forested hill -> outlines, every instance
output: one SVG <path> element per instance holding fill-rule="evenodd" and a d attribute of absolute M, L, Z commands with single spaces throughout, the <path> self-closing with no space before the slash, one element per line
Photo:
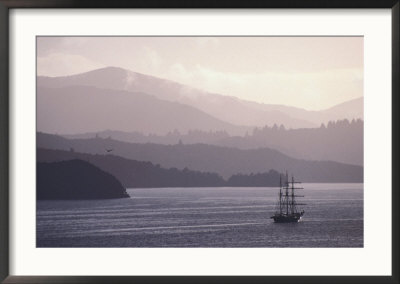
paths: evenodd
<path fill-rule="evenodd" d="M 129 197 L 125 189 L 119 181 L 112 175 L 84 161 L 75 159 L 74 160 L 54 162 L 52 163 L 37 163 L 37 200 L 71 200 L 94 199 L 104 199 L 125 198 Z"/>

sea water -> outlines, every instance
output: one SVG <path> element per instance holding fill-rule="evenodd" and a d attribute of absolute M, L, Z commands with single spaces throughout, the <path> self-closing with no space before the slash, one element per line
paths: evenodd
<path fill-rule="evenodd" d="M 240 187 L 210 188 L 161 188 L 127 189 L 132 198 L 104 200 L 76 201 L 37 201 L 37 247 L 310 247 L 363 247 L 363 184 L 303 184 L 304 190 L 299 190 L 295 193 L 306 197 L 298 198 L 298 202 L 307 204 L 298 207 L 306 212 L 300 223 L 275 224 L 270 217 L 275 213 L 279 188 L 244 188 Z"/>

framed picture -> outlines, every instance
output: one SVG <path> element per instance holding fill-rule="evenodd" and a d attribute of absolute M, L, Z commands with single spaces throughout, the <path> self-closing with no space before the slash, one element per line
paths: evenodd
<path fill-rule="evenodd" d="M 1 111 L 1 191 L 0 278 L 3 283 L 58 283 L 205 282 L 338 283 L 398 283 L 398 195 L 396 178 L 398 133 L 399 1 L 297 1 L 274 1 L 218 4 L 206 1 L 183 4 L 178 2 L 136 1 L 131 3 L 115 1 L 0 1 Z"/>

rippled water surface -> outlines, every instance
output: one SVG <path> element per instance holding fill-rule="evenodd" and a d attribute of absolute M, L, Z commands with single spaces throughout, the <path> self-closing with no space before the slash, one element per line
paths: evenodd
<path fill-rule="evenodd" d="M 301 207 L 306 211 L 302 222 L 291 224 L 275 224 L 270 217 L 274 212 L 279 188 L 181 188 L 127 189 L 132 198 L 107 200 L 79 201 L 37 201 L 37 247 L 44 247 L 363 247 L 363 184 L 303 184 L 304 189 L 297 192 L 306 196 L 299 201 L 307 204 Z"/>

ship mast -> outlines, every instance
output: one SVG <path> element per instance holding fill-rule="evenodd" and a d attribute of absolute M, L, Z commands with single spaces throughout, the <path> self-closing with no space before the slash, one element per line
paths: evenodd
<path fill-rule="evenodd" d="M 289 209 L 289 200 L 288 196 L 289 184 L 288 175 L 286 170 L 286 185 L 285 196 L 286 210 L 286 214 L 288 217 Z"/>
<path fill-rule="evenodd" d="M 291 208 L 291 212 L 292 214 L 297 213 L 297 210 L 296 205 L 306 205 L 304 204 L 300 204 L 296 203 L 295 198 L 296 197 L 305 197 L 302 195 L 295 195 L 294 191 L 296 190 L 294 189 L 303 189 L 303 187 L 295 187 L 295 185 L 296 183 L 300 184 L 302 182 L 296 182 L 294 181 L 294 177 L 292 175 L 291 186 L 291 202 L 290 206 Z"/>
<path fill-rule="evenodd" d="M 280 184 L 279 199 L 279 206 L 280 214 L 282 214 L 282 177 L 280 173 Z"/>
<path fill-rule="evenodd" d="M 295 204 L 294 197 L 294 178 L 292 174 L 292 185 L 291 190 L 292 188 L 291 193 L 291 213 L 293 216 L 294 212 L 294 202 Z"/>

